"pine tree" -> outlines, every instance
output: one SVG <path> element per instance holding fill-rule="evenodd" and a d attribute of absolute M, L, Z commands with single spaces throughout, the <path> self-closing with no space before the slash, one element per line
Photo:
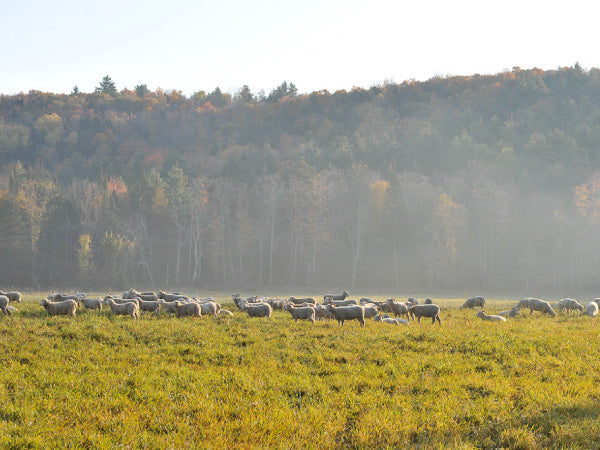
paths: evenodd
<path fill-rule="evenodd" d="M 99 86 L 95 90 L 96 93 L 107 94 L 113 96 L 117 96 L 117 89 L 115 84 L 110 76 L 106 75 L 101 81 Z"/>

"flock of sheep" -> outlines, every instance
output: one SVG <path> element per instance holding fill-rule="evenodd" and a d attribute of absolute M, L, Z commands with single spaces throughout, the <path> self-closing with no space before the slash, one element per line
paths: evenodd
<path fill-rule="evenodd" d="M 274 309 L 288 311 L 294 321 L 307 320 L 313 323 L 320 319 L 335 319 L 341 325 L 350 320 L 357 320 L 361 326 L 365 326 L 365 319 L 372 319 L 376 322 L 397 325 L 408 325 L 411 318 L 421 323 L 421 318 L 431 318 L 434 325 L 436 321 L 441 325 L 440 307 L 427 298 L 423 305 L 413 298 L 400 302 L 390 298 L 385 301 L 377 301 L 364 297 L 359 300 L 348 299 L 349 293 L 345 291 L 339 295 L 324 294 L 322 304 L 312 297 L 298 298 L 243 297 L 238 294 L 232 294 L 233 301 L 237 308 L 252 317 L 270 317 Z M 217 317 L 234 313 L 224 309 L 211 297 L 206 298 L 190 297 L 179 293 L 153 292 L 141 292 L 131 289 L 121 295 L 107 295 L 103 298 L 89 298 L 84 294 L 53 294 L 41 300 L 40 304 L 50 316 L 65 315 L 75 317 L 78 308 L 102 311 L 103 306 L 108 306 L 112 314 L 129 316 L 135 320 L 139 319 L 142 312 L 157 314 L 164 313 L 171 315 L 200 317 L 210 315 Z M 528 309 L 532 316 L 534 311 L 557 316 L 549 302 L 535 298 L 526 298 L 519 301 L 512 309 L 500 312 L 496 315 L 489 315 L 484 312 L 485 298 L 478 296 L 467 299 L 462 308 L 482 308 L 476 315 L 483 320 L 505 322 L 507 317 L 514 317 L 518 315 L 521 308 Z M 599 314 L 600 298 L 587 303 L 585 308 L 577 300 L 566 298 L 557 303 L 560 312 L 580 312 L 593 317 Z M 0 310 L 9 316 L 17 310 L 9 303 L 21 302 L 22 294 L 16 291 L 6 292 L 0 290 Z"/>

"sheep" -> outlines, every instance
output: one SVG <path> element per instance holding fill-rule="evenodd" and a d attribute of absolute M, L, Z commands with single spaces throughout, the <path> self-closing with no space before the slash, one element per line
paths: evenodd
<path fill-rule="evenodd" d="M 583 312 L 584 308 L 577 300 L 569 298 L 565 298 L 561 300 L 560 300 L 558 304 L 558 308 L 561 312 L 565 311 L 569 312 L 574 311 L 579 311 Z"/>
<path fill-rule="evenodd" d="M 462 304 L 461 308 L 471 308 L 478 307 L 483 308 L 485 303 L 485 298 L 481 296 L 475 296 L 477 297 L 472 297 L 467 299 L 463 305 Z"/>
<path fill-rule="evenodd" d="M 4 295 L 8 298 L 10 302 L 14 302 L 21 303 L 22 301 L 22 295 L 20 292 L 16 291 L 9 291 L 7 292 L 0 290 L 0 295 Z"/>
<path fill-rule="evenodd" d="M 202 316 L 201 305 L 200 303 L 196 303 L 192 302 L 188 303 L 177 301 L 173 302 L 176 310 L 176 317 L 189 316 L 200 317 Z"/>
<path fill-rule="evenodd" d="M 114 299 L 109 297 L 104 300 L 103 303 L 110 306 L 111 312 L 115 315 L 129 315 L 133 320 L 137 320 L 140 316 L 138 302 L 116 303 Z"/>
<path fill-rule="evenodd" d="M 140 293 L 135 297 L 137 298 L 146 301 L 156 302 L 158 301 L 158 297 L 156 293 Z"/>
<path fill-rule="evenodd" d="M 183 300 L 189 300 L 189 297 L 185 296 L 185 295 L 173 293 L 169 294 L 161 290 L 158 295 L 158 298 L 161 299 L 165 300 L 167 302 L 171 302 Z"/>
<path fill-rule="evenodd" d="M 597 302 L 594 301 L 588 302 L 585 307 L 585 314 L 591 317 L 595 317 L 598 315 L 599 309 Z"/>
<path fill-rule="evenodd" d="M 223 316 L 223 315 L 227 316 L 231 316 L 232 317 L 234 315 L 233 312 L 230 311 L 225 309 L 221 309 L 219 315 L 219 316 Z"/>
<path fill-rule="evenodd" d="M 270 318 L 271 316 L 272 310 L 271 306 L 267 303 L 261 303 L 259 304 L 247 304 L 244 309 L 248 313 L 249 317 L 266 317 Z"/>
<path fill-rule="evenodd" d="M 400 319 L 385 317 L 381 315 L 377 315 L 373 318 L 376 322 L 380 322 L 388 324 L 398 325 L 403 324 L 408 325 L 408 321 L 404 319 Z"/>
<path fill-rule="evenodd" d="M 326 297 L 324 303 L 325 305 L 330 304 L 334 305 L 335 306 L 345 306 L 358 305 L 358 301 L 355 299 L 336 300 L 331 298 L 332 297 Z"/>
<path fill-rule="evenodd" d="M 0 311 L 1 309 L 3 313 L 7 315 L 11 315 L 11 311 L 12 310 L 8 309 L 9 302 L 9 298 L 5 295 L 0 295 Z"/>
<path fill-rule="evenodd" d="M 208 315 L 212 314 L 216 317 L 218 317 L 221 311 L 221 305 L 213 301 L 207 301 L 205 302 L 197 302 L 200 306 L 202 315 Z"/>
<path fill-rule="evenodd" d="M 433 304 L 432 300 L 430 298 L 426 298 L 428 299 L 425 299 L 424 304 L 428 305 Z"/>
<path fill-rule="evenodd" d="M 166 302 L 162 299 L 159 299 L 158 303 L 160 304 L 160 310 L 165 312 L 169 314 L 169 315 L 178 313 L 176 312 L 175 302 Z"/>
<path fill-rule="evenodd" d="M 412 305 L 417 305 L 419 304 L 418 300 L 417 300 L 414 298 L 411 297 L 407 299 L 407 302 L 411 304 Z"/>
<path fill-rule="evenodd" d="M 396 317 L 406 315 L 409 319 L 411 316 L 409 303 L 400 302 L 400 303 L 396 302 L 393 298 L 389 298 L 386 302 L 387 305 L 390 313 L 391 311 Z"/>
<path fill-rule="evenodd" d="M 60 315 L 71 315 L 74 319 L 76 315 L 77 303 L 74 299 L 65 300 L 60 302 L 51 302 L 46 299 L 42 299 L 39 304 L 44 307 L 49 316 Z"/>
<path fill-rule="evenodd" d="M 417 318 L 419 325 L 421 321 L 421 317 L 432 317 L 432 324 L 435 324 L 436 319 L 441 327 L 441 321 L 439 316 L 440 308 L 438 305 L 430 304 L 426 304 L 422 305 L 413 305 L 409 310 Z"/>
<path fill-rule="evenodd" d="M 370 298 L 362 297 L 359 301 L 361 305 L 365 306 L 367 304 L 376 304 L 378 303 L 374 300 Z"/>
<path fill-rule="evenodd" d="M 336 295 L 326 294 L 324 297 L 324 303 L 327 298 L 329 298 L 332 300 L 344 300 L 350 295 L 348 291 L 344 290 L 342 294 L 338 295 Z"/>
<path fill-rule="evenodd" d="M 55 293 L 57 294 L 50 295 L 46 298 L 50 301 L 53 302 L 59 302 L 67 300 L 73 300 L 78 301 L 85 297 L 85 294 L 81 293 L 73 294 L 68 295 L 60 293 Z"/>
<path fill-rule="evenodd" d="M 552 315 L 553 317 L 557 315 L 548 302 L 540 299 L 534 298 L 527 298 L 521 300 L 517 305 L 518 308 L 522 307 L 528 307 L 530 311 L 530 315 L 533 315 L 533 310 Z"/>
<path fill-rule="evenodd" d="M 123 299 L 131 299 L 135 298 L 140 295 L 139 294 L 135 289 L 132 288 L 128 291 L 123 293 L 122 296 Z"/>
<path fill-rule="evenodd" d="M 506 317 L 516 317 L 519 313 L 519 308 L 516 307 L 518 306 L 514 306 L 511 310 L 507 310 L 499 312 L 498 315 Z"/>
<path fill-rule="evenodd" d="M 287 304 L 288 304 L 287 300 L 279 298 L 272 298 L 274 299 L 270 299 L 266 302 L 270 304 L 273 310 L 284 310 Z"/>
<path fill-rule="evenodd" d="M 139 297 L 138 297 L 137 301 L 138 300 L 140 312 L 153 312 L 156 314 L 158 314 L 160 310 L 161 303 L 157 300 L 153 301 L 147 301 Z"/>
<path fill-rule="evenodd" d="M 315 314 L 316 318 L 320 320 L 325 319 L 332 319 L 334 318 L 333 314 L 329 311 L 326 305 L 317 304 L 315 308 Z"/>
<path fill-rule="evenodd" d="M 484 310 L 480 310 L 477 314 L 477 318 L 478 317 L 485 321 L 495 321 L 506 322 L 506 318 L 500 315 L 487 315 Z"/>
<path fill-rule="evenodd" d="M 377 305 L 370 303 L 372 304 L 367 304 L 363 306 L 364 308 L 364 315 L 365 319 L 372 318 L 374 318 L 378 313 L 378 309 Z"/>
<path fill-rule="evenodd" d="M 102 309 L 103 300 L 99 298 L 81 298 L 80 302 L 86 309 L 90 309 L 97 310 L 101 313 Z"/>
<path fill-rule="evenodd" d="M 301 298 L 297 298 L 293 296 L 288 299 L 288 303 L 293 303 L 297 305 L 299 305 L 303 303 L 310 303 L 315 304 L 317 303 L 315 299 L 311 297 Z"/>
<path fill-rule="evenodd" d="M 109 299 L 113 300 L 116 304 L 121 304 L 132 303 L 138 306 L 139 306 L 139 302 L 137 298 L 123 298 L 115 297 L 109 294 L 104 297 L 104 302 L 106 305 L 106 301 Z"/>
<path fill-rule="evenodd" d="M 285 307 L 285 310 L 289 312 L 295 321 L 296 322 L 299 320 L 310 320 L 314 325 L 315 321 L 315 309 L 311 307 L 297 307 L 292 302 Z"/>
<path fill-rule="evenodd" d="M 336 306 L 330 303 L 327 307 L 329 311 L 330 311 L 341 326 L 343 326 L 346 320 L 358 320 L 363 328 L 365 324 L 364 318 L 365 314 L 364 307 L 359 305 L 345 306 L 336 307 Z"/>

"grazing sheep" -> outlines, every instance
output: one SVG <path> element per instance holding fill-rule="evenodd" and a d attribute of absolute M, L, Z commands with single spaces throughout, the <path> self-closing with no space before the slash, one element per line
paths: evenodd
<path fill-rule="evenodd" d="M 81 293 L 73 294 L 68 295 L 60 293 L 56 293 L 58 294 L 48 295 L 47 299 L 52 302 L 59 302 L 67 300 L 73 300 L 78 301 L 85 297 L 85 294 Z"/>
<path fill-rule="evenodd" d="M 514 306 L 511 310 L 507 310 L 499 312 L 498 315 L 506 317 L 516 317 L 519 313 L 519 308 L 516 306 Z"/>
<path fill-rule="evenodd" d="M 506 318 L 500 315 L 487 315 L 484 310 L 482 310 L 477 313 L 477 317 L 478 317 L 485 321 L 497 321 L 506 322 Z"/>
<path fill-rule="evenodd" d="M 361 305 L 371 304 L 375 304 L 378 303 L 374 300 L 370 298 L 362 297 L 359 301 Z"/>
<path fill-rule="evenodd" d="M 193 302 L 189 303 L 185 303 L 178 301 L 173 302 L 176 310 L 176 317 L 189 316 L 200 317 L 202 316 L 201 305 L 200 303 L 195 303 Z"/>
<path fill-rule="evenodd" d="M 298 298 L 291 296 L 288 300 L 289 303 L 294 303 L 295 305 L 299 305 L 303 303 L 310 303 L 315 304 L 317 303 L 315 299 L 311 297 L 303 298 Z"/>
<path fill-rule="evenodd" d="M 344 290 L 342 294 L 338 295 L 336 295 L 326 294 L 324 297 L 324 303 L 327 298 L 329 298 L 332 300 L 344 300 L 350 295 L 348 291 Z"/>
<path fill-rule="evenodd" d="M 117 303 L 116 304 L 115 299 L 109 297 L 104 300 L 103 303 L 110 306 L 112 314 L 117 315 L 129 315 L 132 319 L 136 320 L 140 318 L 139 307 L 137 302 Z"/>
<path fill-rule="evenodd" d="M 553 317 L 557 315 L 548 302 L 540 299 L 534 298 L 527 298 L 521 300 L 517 305 L 518 308 L 523 307 L 528 307 L 530 311 L 530 315 L 533 315 L 533 310 L 540 312 L 552 315 Z"/>
<path fill-rule="evenodd" d="M 110 299 L 111 300 L 115 302 L 113 303 L 120 304 L 133 303 L 139 307 L 139 302 L 137 298 L 123 298 L 115 297 L 109 294 L 105 296 L 103 300 L 106 305 L 106 301 Z"/>
<path fill-rule="evenodd" d="M 225 309 L 221 309 L 219 315 L 220 316 L 230 316 L 232 317 L 234 315 L 233 312 L 230 311 Z"/>
<path fill-rule="evenodd" d="M 438 305 L 430 304 L 425 304 L 423 305 L 415 305 L 411 306 L 410 310 L 415 317 L 417 317 L 418 322 L 420 325 L 421 317 L 428 317 L 432 318 L 432 324 L 435 324 L 436 319 L 441 326 L 441 321 L 439 316 L 440 308 Z"/>
<path fill-rule="evenodd" d="M 271 306 L 273 310 L 284 310 L 287 304 L 288 304 L 287 300 L 279 298 L 271 298 L 273 299 L 268 299 L 267 304 L 268 302 Z"/>
<path fill-rule="evenodd" d="M 66 300 L 59 302 L 51 302 L 46 299 L 42 299 L 39 304 L 44 307 L 49 316 L 60 315 L 70 315 L 74 318 L 76 316 L 77 302 L 72 299 Z"/>
<path fill-rule="evenodd" d="M 363 328 L 365 324 L 364 318 L 365 314 L 364 307 L 359 305 L 347 306 L 343 306 L 337 307 L 334 305 L 330 304 L 326 306 L 341 326 L 343 326 L 346 320 L 358 320 Z"/>
<path fill-rule="evenodd" d="M 123 293 L 122 296 L 123 299 L 131 299 L 135 298 L 140 295 L 139 294 L 135 289 L 132 288 L 128 291 Z"/>
<path fill-rule="evenodd" d="M 86 298 L 82 298 L 81 300 L 80 298 L 80 303 L 87 309 L 97 310 L 101 313 L 102 309 L 103 300 L 99 298 L 92 298 L 94 299 Z"/>
<path fill-rule="evenodd" d="M 561 300 L 560 300 L 558 304 L 558 307 L 559 311 L 563 312 L 564 311 L 568 312 L 575 311 L 579 311 L 583 312 L 584 308 L 577 300 L 569 298 L 565 298 Z"/>
<path fill-rule="evenodd" d="M 155 293 L 141 293 L 136 296 L 139 299 L 146 301 L 154 301 L 154 302 L 158 301 L 158 295 Z"/>
<path fill-rule="evenodd" d="M 334 317 L 333 315 L 328 309 L 325 305 L 317 304 L 315 308 L 315 314 L 316 318 L 320 320 L 327 319 L 333 319 Z"/>
<path fill-rule="evenodd" d="M 200 306 L 202 315 L 208 315 L 212 314 L 217 318 L 221 311 L 221 306 L 217 302 L 211 301 L 206 301 L 204 302 L 197 302 Z"/>
<path fill-rule="evenodd" d="M 137 300 L 138 300 L 140 312 L 153 312 L 157 315 L 159 313 L 161 304 L 158 300 L 150 301 L 145 300 L 140 297 L 139 296 Z"/>
<path fill-rule="evenodd" d="M 298 307 L 292 303 L 289 303 L 285 308 L 286 311 L 290 312 L 290 313 L 296 323 L 299 320 L 310 320 L 314 325 L 315 321 L 315 308 L 311 307 Z"/>
<path fill-rule="evenodd" d="M 11 311 L 12 310 L 8 309 L 9 301 L 8 297 L 4 295 L 0 295 L 0 311 L 1 309 L 3 313 L 7 315 L 11 315 Z"/>
<path fill-rule="evenodd" d="M 16 302 L 21 303 L 22 301 L 22 295 L 20 292 L 16 291 L 10 291 L 6 292 L 0 290 L 0 295 L 4 295 L 8 298 L 10 302 Z"/>
<path fill-rule="evenodd" d="M 386 302 L 388 306 L 390 312 L 394 313 L 395 317 L 406 315 L 409 319 L 411 316 L 410 307 L 408 302 L 396 302 L 394 298 L 389 298 Z"/>
<path fill-rule="evenodd" d="M 244 309 L 248 313 L 249 317 L 271 317 L 272 310 L 271 306 L 267 303 L 259 303 L 257 304 L 247 304 Z"/>
<path fill-rule="evenodd" d="M 475 296 L 477 297 L 472 297 L 466 300 L 464 304 L 463 304 L 461 308 L 473 308 L 478 307 L 483 308 L 485 303 L 485 298 L 481 296 Z"/>
<path fill-rule="evenodd" d="M 373 318 L 376 322 L 380 322 L 388 324 L 398 325 L 403 324 L 408 325 L 408 321 L 404 319 L 400 319 L 385 317 L 381 315 L 377 315 Z"/>
<path fill-rule="evenodd" d="M 592 317 L 596 317 L 597 316 L 599 312 L 599 308 L 597 302 L 593 301 L 590 302 L 585 305 L 585 314 Z"/>
<path fill-rule="evenodd" d="M 162 299 L 159 299 L 160 309 L 161 312 L 164 312 L 170 315 L 172 314 L 176 314 L 177 313 L 175 305 L 175 302 L 166 302 Z"/>

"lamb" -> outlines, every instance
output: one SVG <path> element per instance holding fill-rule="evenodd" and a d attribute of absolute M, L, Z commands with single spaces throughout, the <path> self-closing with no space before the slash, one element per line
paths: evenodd
<path fill-rule="evenodd" d="M 338 295 L 336 295 L 326 294 L 324 297 L 324 303 L 327 298 L 329 298 L 332 300 L 344 300 L 350 295 L 348 291 L 344 290 L 342 294 Z"/>
<path fill-rule="evenodd" d="M 569 312 L 574 311 L 579 311 L 583 312 L 584 308 L 577 300 L 569 298 L 565 298 L 561 300 L 560 300 L 558 304 L 558 308 L 561 312 L 565 311 Z"/>
<path fill-rule="evenodd" d="M 138 300 L 140 312 L 153 312 L 157 315 L 159 313 L 161 304 L 158 300 L 152 301 L 148 301 L 141 299 L 143 298 L 138 297 Z"/>
<path fill-rule="evenodd" d="M 60 315 L 71 315 L 74 319 L 76 315 L 77 303 L 74 299 L 65 300 L 60 302 L 51 302 L 46 299 L 42 299 L 39 304 L 44 307 L 49 316 Z"/>
<path fill-rule="evenodd" d="M 315 309 L 311 307 L 296 307 L 292 302 L 285 307 L 285 310 L 289 312 L 295 321 L 296 322 L 299 320 L 310 320 L 314 325 L 315 321 Z"/>
<path fill-rule="evenodd" d="M 267 303 L 261 303 L 259 304 L 247 304 L 244 309 L 248 313 L 249 317 L 271 317 L 272 310 L 271 306 Z"/>
<path fill-rule="evenodd" d="M 364 307 L 359 305 L 347 306 L 343 306 L 337 307 L 334 305 L 330 304 L 326 306 L 341 326 L 343 326 L 346 320 L 358 320 L 363 328 L 365 324 L 364 318 L 365 314 Z"/>
<path fill-rule="evenodd" d="M 297 305 L 299 305 L 303 303 L 311 303 L 315 304 L 317 303 L 315 299 L 311 297 L 303 298 L 298 298 L 291 296 L 288 300 L 289 303 L 293 303 Z"/>
<path fill-rule="evenodd" d="M 477 314 L 477 318 L 478 317 L 485 321 L 495 321 L 506 322 L 506 318 L 500 315 L 487 315 L 484 310 L 480 310 Z"/>
<path fill-rule="evenodd" d="M 481 296 L 475 296 L 477 297 L 472 297 L 466 300 L 464 304 L 463 304 L 461 308 L 473 308 L 478 307 L 483 308 L 485 303 L 485 298 Z"/>
<path fill-rule="evenodd" d="M 9 298 L 5 295 L 0 295 L 0 309 L 3 313 L 7 315 L 11 315 L 11 311 L 8 306 L 9 304 Z"/>
<path fill-rule="evenodd" d="M 430 304 L 425 304 L 423 305 L 414 305 L 409 309 L 412 313 L 418 320 L 419 325 L 422 317 L 432 317 L 432 324 L 435 324 L 436 319 L 441 327 L 441 321 L 439 316 L 440 308 L 438 305 Z"/>
<path fill-rule="evenodd" d="M 529 307 L 530 311 L 530 315 L 533 315 L 533 310 L 552 315 L 553 317 L 557 315 L 548 302 L 540 299 L 534 298 L 527 298 L 521 300 L 517 305 L 518 308 L 525 306 Z"/>
<path fill-rule="evenodd" d="M 8 298 L 10 302 L 16 302 L 21 303 L 22 301 L 22 295 L 20 292 L 16 291 L 10 291 L 6 292 L 0 290 L 0 295 L 4 295 Z"/>
<path fill-rule="evenodd" d="M 390 313 L 391 311 L 396 317 L 406 315 L 409 319 L 411 315 L 409 304 L 408 302 L 404 303 L 403 302 L 397 303 L 393 298 L 389 298 L 386 302 L 387 305 Z"/>
<path fill-rule="evenodd" d="M 201 305 L 200 303 L 191 302 L 189 303 L 185 303 L 179 301 L 173 302 L 176 310 L 176 317 L 189 316 L 200 317 L 202 316 Z"/>
<path fill-rule="evenodd" d="M 403 324 L 408 325 L 408 321 L 404 319 L 400 319 L 385 317 L 381 315 L 377 315 L 373 318 L 376 322 L 380 322 L 388 324 L 398 325 Z"/>
<path fill-rule="evenodd" d="M 86 309 L 90 309 L 97 310 L 101 313 L 102 309 L 103 300 L 99 298 L 81 298 L 80 302 Z"/>
<path fill-rule="evenodd" d="M 514 306 L 511 310 L 507 310 L 499 312 L 498 315 L 506 317 L 516 317 L 519 313 L 519 308 L 516 306 Z"/>
<path fill-rule="evenodd" d="M 140 318 L 139 307 L 137 302 L 129 302 L 120 304 L 115 302 L 115 299 L 109 297 L 104 300 L 103 303 L 110 306 L 111 312 L 115 315 L 129 315 L 132 319 L 136 320 Z"/>
<path fill-rule="evenodd" d="M 585 309 L 585 314 L 591 317 L 595 317 L 597 316 L 599 312 L 599 308 L 597 302 L 593 301 L 592 301 L 588 303 L 587 302 Z"/>

